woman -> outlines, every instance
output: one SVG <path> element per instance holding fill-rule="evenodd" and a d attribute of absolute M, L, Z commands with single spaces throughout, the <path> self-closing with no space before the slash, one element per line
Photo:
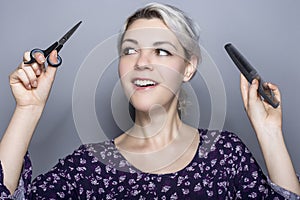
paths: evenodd
<path fill-rule="evenodd" d="M 275 109 L 260 100 L 257 94 L 258 82 L 254 81 L 249 87 L 245 78 L 241 77 L 241 89 L 245 108 L 256 132 L 266 163 L 270 179 L 266 178 L 249 151 L 234 133 L 197 129 L 181 122 L 178 111 L 181 84 L 190 80 L 193 76 L 200 58 L 198 41 L 199 35 L 197 27 L 183 12 L 174 7 L 160 4 L 149 4 L 129 17 L 121 34 L 119 47 L 120 53 L 119 74 L 123 88 L 135 110 L 135 123 L 132 128 L 113 140 L 101 143 L 83 145 L 72 154 L 63 159 L 47 173 L 39 176 L 31 183 L 31 167 L 27 151 L 29 143 L 44 107 L 57 70 L 49 65 L 46 70 L 43 64 L 46 58 L 36 53 L 37 63 L 30 65 L 21 64 L 10 76 L 10 84 L 17 103 L 15 112 L 0 144 L 0 155 L 2 176 L 0 185 L 2 197 L 24 197 L 28 199 L 42 198 L 47 199 L 192 199 L 224 199 L 229 198 L 256 199 L 271 198 L 269 199 L 299 198 L 300 186 L 282 137 L 281 124 L 281 108 Z M 280 94 L 276 86 L 269 84 L 269 86 L 280 100 Z M 55 63 L 57 55 L 55 51 L 50 54 L 50 60 Z M 24 61 L 28 60 L 28 53 L 24 53 Z"/>

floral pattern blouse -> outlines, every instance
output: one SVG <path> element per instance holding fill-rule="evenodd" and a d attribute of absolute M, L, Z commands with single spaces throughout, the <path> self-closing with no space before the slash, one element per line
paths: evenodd
<path fill-rule="evenodd" d="M 73 199 L 149 199 L 153 200 L 158 199 L 243 199 L 300 199 L 299 196 L 280 187 L 271 182 L 264 174 L 250 152 L 241 140 L 233 133 L 223 131 L 211 131 L 199 129 L 200 141 L 197 152 L 192 161 L 184 168 L 174 173 L 164 174 L 154 174 L 141 172 L 129 163 L 120 153 L 114 144 L 113 140 L 99 143 L 82 145 L 70 155 L 61 160 L 48 172 L 37 177 L 31 183 L 31 165 L 28 153 L 24 159 L 24 165 L 19 185 L 14 194 L 10 195 L 9 191 L 3 184 L 3 172 L 0 164 L 0 199 Z"/>

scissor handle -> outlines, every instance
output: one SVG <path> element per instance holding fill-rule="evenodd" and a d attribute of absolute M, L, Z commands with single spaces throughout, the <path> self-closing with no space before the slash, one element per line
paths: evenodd
<path fill-rule="evenodd" d="M 44 51 L 38 48 L 34 48 L 36 49 L 31 50 L 30 55 L 30 60 L 26 62 L 23 63 L 26 64 L 31 64 L 35 62 L 36 62 L 36 60 L 34 56 L 34 54 L 38 52 L 42 54 L 44 54 Z"/>
<path fill-rule="evenodd" d="M 36 48 L 32 50 L 31 49 L 30 56 L 30 60 L 26 62 L 23 63 L 26 64 L 31 64 L 35 62 L 36 62 L 35 53 L 40 53 L 46 56 L 45 53 L 45 51 L 41 49 L 37 48 Z M 50 61 L 49 56 L 47 58 L 47 63 L 53 67 L 59 67 L 62 63 L 62 59 L 58 54 L 57 57 L 57 63 L 55 63 L 55 64 Z"/>
<path fill-rule="evenodd" d="M 50 56 L 47 57 L 47 62 L 50 66 L 55 67 L 59 67 L 62 63 L 62 59 L 58 54 L 57 57 L 57 63 L 55 64 L 50 61 Z"/>

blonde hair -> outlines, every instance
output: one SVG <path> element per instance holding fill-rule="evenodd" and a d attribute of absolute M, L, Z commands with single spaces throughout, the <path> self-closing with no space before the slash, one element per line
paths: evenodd
<path fill-rule="evenodd" d="M 157 3 L 150 3 L 144 7 L 139 9 L 134 13 L 128 17 L 124 25 L 120 36 L 118 45 L 119 49 L 125 33 L 128 28 L 132 23 L 138 19 L 148 19 L 157 18 L 163 21 L 168 28 L 174 33 L 184 49 L 186 58 L 188 61 L 192 55 L 196 56 L 198 60 L 198 64 L 201 59 L 200 46 L 199 44 L 200 30 L 199 26 L 189 17 L 181 10 L 173 6 L 165 4 Z"/>

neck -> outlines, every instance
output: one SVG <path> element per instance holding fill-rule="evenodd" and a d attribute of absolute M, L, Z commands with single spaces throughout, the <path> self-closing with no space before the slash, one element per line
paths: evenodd
<path fill-rule="evenodd" d="M 137 112 L 136 123 L 129 131 L 115 139 L 115 144 L 123 156 L 138 169 L 145 172 L 162 173 L 169 173 L 181 169 L 191 161 L 197 150 L 199 142 L 199 135 L 196 129 L 185 124 L 180 120 L 175 105 L 175 109 L 163 109 L 157 106 L 155 110 L 154 108 L 148 113 Z"/>
<path fill-rule="evenodd" d="M 156 105 L 151 108 L 149 112 L 136 111 L 136 118 L 135 125 L 128 131 L 126 135 L 127 139 L 134 140 L 133 143 L 136 149 L 138 147 L 150 151 L 160 149 L 171 143 L 176 137 L 180 134 L 182 126 L 182 122 L 179 117 L 177 109 L 177 100 L 174 100 L 168 107 L 164 107 Z"/>

